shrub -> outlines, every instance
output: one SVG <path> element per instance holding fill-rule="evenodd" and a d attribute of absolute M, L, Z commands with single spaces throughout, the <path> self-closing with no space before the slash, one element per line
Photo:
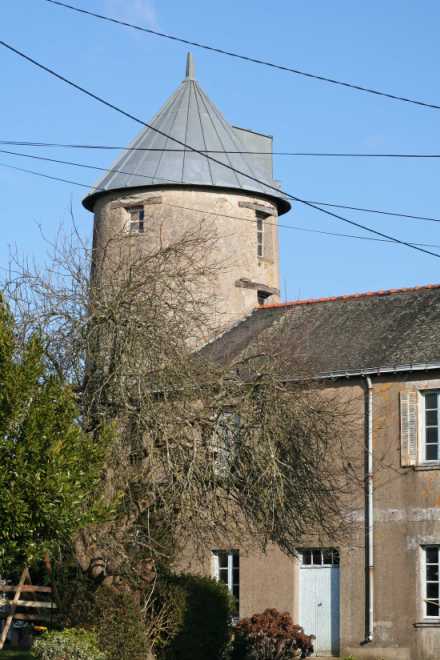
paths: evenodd
<path fill-rule="evenodd" d="M 280 613 L 275 609 L 266 609 L 263 613 L 254 615 L 250 618 L 242 619 L 236 627 L 231 656 L 232 660 L 289 660 L 293 657 L 307 657 L 313 653 L 313 636 L 305 635 L 302 627 L 293 624 L 291 617 L 288 613 Z"/>
<path fill-rule="evenodd" d="M 87 631 L 80 629 L 66 629 L 61 632 L 54 632 L 48 633 L 39 639 L 35 641 L 32 651 L 32 655 L 39 660 L 106 660 L 106 655 L 99 650 L 95 634 L 91 631 Z"/>
<path fill-rule="evenodd" d="M 92 616 L 93 624 L 95 628 L 99 647 L 106 653 L 107 660 L 144 660 L 148 657 L 149 648 L 143 616 L 141 609 L 131 593 L 118 591 L 109 587 L 102 586 L 95 593 Z"/>
<path fill-rule="evenodd" d="M 132 593 L 128 591 L 123 591 L 103 585 L 99 586 L 96 582 L 85 575 L 72 564 L 67 563 L 57 574 L 57 623 L 60 627 L 79 628 L 95 631 L 98 647 L 105 652 L 107 660 L 143 660 L 147 657 L 150 646 L 148 642 L 143 612 Z"/>
<path fill-rule="evenodd" d="M 57 608 L 54 613 L 54 621 L 56 626 L 60 628 L 77 628 L 88 629 L 92 627 L 94 622 L 94 606 L 97 587 L 96 583 L 86 575 L 76 566 L 66 562 L 62 567 L 55 566 L 56 573 L 55 578 L 56 589 L 55 593 Z"/>
<path fill-rule="evenodd" d="M 183 626 L 185 618 L 185 613 L 187 606 L 187 594 L 183 586 L 168 574 L 161 572 L 154 588 L 154 593 L 144 594 L 147 605 L 145 609 L 145 622 L 147 634 L 151 647 L 153 648 L 157 657 L 162 657 L 161 650 L 169 646 L 171 642 L 181 630 Z"/>
<path fill-rule="evenodd" d="M 179 597 L 180 610 L 180 625 L 178 631 L 168 644 L 158 651 L 161 660 L 218 660 L 222 655 L 227 645 L 229 637 L 232 606 L 231 597 L 225 585 L 210 578 L 186 575 L 168 577 L 169 584 L 180 587 L 186 597 Z"/>

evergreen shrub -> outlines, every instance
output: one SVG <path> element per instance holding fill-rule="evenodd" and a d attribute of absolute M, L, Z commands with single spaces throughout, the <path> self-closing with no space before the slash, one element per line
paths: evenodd
<path fill-rule="evenodd" d="M 88 631 L 81 629 L 65 629 L 64 631 L 47 633 L 43 636 L 35 641 L 32 651 L 32 656 L 40 660 L 107 660 L 107 656 L 98 647 L 96 637 L 93 631 Z"/>
<path fill-rule="evenodd" d="M 62 626 L 80 628 L 94 631 L 99 648 L 106 653 L 106 660 L 145 660 L 150 648 L 143 613 L 133 594 L 127 591 L 119 591 L 106 585 L 97 586 L 94 581 L 81 574 L 76 575 L 68 573 L 58 581 L 59 610 L 58 608 L 57 625 Z"/>
<path fill-rule="evenodd" d="M 149 645 L 146 632 L 143 614 L 139 605 L 131 593 L 119 591 L 102 585 L 95 593 L 92 622 L 96 632 L 99 647 L 105 652 L 107 660 L 146 660 L 149 652 Z"/>
<path fill-rule="evenodd" d="M 168 644 L 157 651 L 161 660 L 220 660 L 227 646 L 230 634 L 230 624 L 233 605 L 230 595 L 225 585 L 210 578 L 185 574 L 177 576 L 168 576 L 169 583 L 178 587 L 184 592 L 185 598 L 179 598 L 181 610 L 178 617 L 180 622 L 178 631 Z"/>

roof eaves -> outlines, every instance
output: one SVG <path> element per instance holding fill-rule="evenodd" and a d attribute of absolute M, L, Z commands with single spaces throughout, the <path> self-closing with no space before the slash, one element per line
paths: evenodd
<path fill-rule="evenodd" d="M 289 301 L 282 303 L 277 303 L 266 305 L 261 305 L 255 308 L 257 311 L 261 311 L 273 309 L 280 309 L 303 305 L 308 305 L 320 303 L 355 300 L 359 299 L 375 297 L 383 297 L 395 294 L 414 292 L 421 291 L 427 289 L 440 289 L 440 284 L 428 284 L 413 287 L 403 288 L 397 288 L 386 290 L 382 290 L 349 294 L 327 297 Z"/>
<path fill-rule="evenodd" d="M 376 376 L 406 372 L 412 372 L 440 370 L 440 362 L 434 362 L 432 363 L 419 363 L 388 366 L 358 369 L 337 371 L 335 372 L 323 372 L 317 375 L 314 379 L 325 380 L 332 380 L 355 377 L 364 377 L 372 375 Z"/>

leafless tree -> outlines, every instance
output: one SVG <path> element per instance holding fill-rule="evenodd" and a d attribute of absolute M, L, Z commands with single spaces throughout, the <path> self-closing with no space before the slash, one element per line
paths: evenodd
<path fill-rule="evenodd" d="M 93 435 L 104 423 L 113 425 L 114 439 L 104 471 L 105 493 L 114 513 L 106 522 L 81 532 L 75 542 L 77 557 L 84 571 L 112 583 L 137 582 L 153 586 L 157 561 L 171 562 L 180 549 L 189 544 L 196 550 L 220 545 L 227 538 L 264 547 L 272 541 L 291 554 L 306 535 L 317 532 L 332 539 L 341 534 L 347 519 L 347 498 L 352 498 L 356 467 L 344 441 L 353 422 L 339 397 L 326 394 L 309 375 L 305 365 L 289 364 L 289 379 L 285 369 L 289 359 L 278 336 L 269 331 L 233 358 L 214 360 L 201 346 L 219 329 L 214 326 L 212 284 L 223 265 L 212 261 L 216 239 L 202 223 L 173 240 L 139 248 L 134 237 L 124 234 L 112 237 L 105 246 L 89 248 L 75 231 L 60 234 L 51 247 L 47 265 L 40 266 L 15 258 L 5 289 L 23 335 L 38 330 L 45 339 L 47 358 L 54 370 L 68 380 L 77 393 L 83 427 Z"/>

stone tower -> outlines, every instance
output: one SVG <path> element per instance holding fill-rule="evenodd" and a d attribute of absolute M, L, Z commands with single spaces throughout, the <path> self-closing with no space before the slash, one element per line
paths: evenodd
<path fill-rule="evenodd" d="M 170 240 L 177 237 L 183 225 L 204 223 L 214 231 L 217 237 L 214 256 L 223 266 L 213 285 L 212 297 L 215 301 L 215 325 L 219 328 L 226 328 L 248 313 L 259 304 L 279 301 L 279 256 L 276 218 L 290 209 L 289 201 L 265 184 L 277 187 L 272 174 L 272 137 L 230 125 L 195 80 L 192 56 L 188 53 L 185 79 L 152 120 L 150 125 L 162 133 L 145 127 L 83 201 L 84 206 L 94 214 L 94 237 L 96 252 L 115 234 L 128 233 L 131 241 L 137 241 L 139 250 L 148 249 L 159 222 Z M 213 157 L 233 169 L 211 161 L 202 155 L 192 152 L 170 139 L 175 138 Z"/>

